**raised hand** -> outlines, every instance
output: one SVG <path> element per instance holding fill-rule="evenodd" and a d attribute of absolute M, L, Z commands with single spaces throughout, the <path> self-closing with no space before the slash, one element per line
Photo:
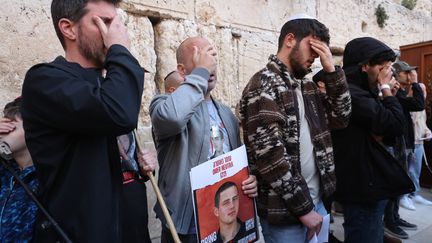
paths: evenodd
<path fill-rule="evenodd" d="M 13 121 L 7 118 L 0 118 L 0 137 L 1 137 L 15 130 L 16 128 L 16 127 L 13 122 Z"/>
<path fill-rule="evenodd" d="M 100 31 L 105 46 L 108 50 L 112 45 L 117 44 L 121 45 L 129 49 L 130 47 L 130 42 L 126 27 L 123 22 L 120 16 L 117 14 L 111 19 L 103 19 L 98 16 L 93 16 L 93 20 L 98 27 Z"/>
<path fill-rule="evenodd" d="M 194 67 L 201 67 L 206 68 L 209 72 L 210 74 L 214 74 L 216 71 L 217 65 L 216 52 L 212 46 L 209 45 L 201 49 L 196 46 L 194 46 L 192 62 L 193 62 Z"/>
<path fill-rule="evenodd" d="M 408 83 L 410 84 L 419 82 L 418 81 L 418 77 L 417 72 L 414 68 L 414 70 L 411 70 L 408 74 Z"/>
<path fill-rule="evenodd" d="M 310 41 L 311 48 L 319 55 L 321 64 L 322 65 L 325 72 L 330 73 L 335 71 L 334 63 L 331 52 L 329 46 L 325 43 L 317 39 L 312 38 Z"/>
<path fill-rule="evenodd" d="M 391 91 L 391 92 L 394 97 L 400 88 L 400 83 L 393 77 L 390 83 Z"/>
<path fill-rule="evenodd" d="M 381 68 L 377 78 L 378 84 L 381 85 L 388 84 L 391 88 L 391 84 L 393 77 L 393 75 L 391 69 L 391 65 L 389 64 L 385 64 L 387 65 L 382 66 L 382 68 Z"/>

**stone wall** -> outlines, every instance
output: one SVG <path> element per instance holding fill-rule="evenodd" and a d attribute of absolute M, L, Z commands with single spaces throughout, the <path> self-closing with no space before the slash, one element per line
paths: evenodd
<path fill-rule="evenodd" d="M 175 50 L 182 40 L 190 36 L 203 35 L 210 39 L 217 48 L 219 53 L 218 87 L 213 94 L 234 108 L 239 95 L 251 75 L 258 70 L 266 63 L 268 55 L 275 52 L 279 29 L 290 15 L 300 12 L 304 12 L 316 17 L 329 27 L 332 36 L 331 45 L 334 50 L 341 50 L 349 39 L 362 36 L 371 36 L 381 39 L 395 49 L 402 45 L 424 41 L 432 39 L 432 2 L 428 0 L 418 0 L 415 10 L 409 10 L 400 5 L 401 0 L 349 0 L 345 1 L 329 0 L 316 0 L 312 1 L 300 0 L 283 1 L 279 0 L 240 0 L 234 1 L 210 0 L 165 0 L 161 1 L 145 0 L 127 0 L 120 6 L 126 12 L 125 17 L 132 40 L 132 51 L 138 58 L 140 62 L 149 72 L 146 76 L 146 85 L 140 124 L 148 127 L 148 102 L 154 94 L 163 91 L 163 78 L 167 73 L 176 68 Z M 4 1 L 0 15 L 0 35 L 2 39 L 0 46 L 0 106 L 19 94 L 26 70 L 36 63 L 51 60 L 63 52 L 52 27 L 49 5 L 51 0 L 20 0 L 18 1 Z M 375 8 L 380 2 L 390 16 L 384 28 L 378 28 L 374 14 Z M 318 59 L 313 67 L 319 68 Z M 341 62 L 341 58 L 337 56 L 336 61 Z"/>
<path fill-rule="evenodd" d="M 340 52 L 351 38 L 363 36 L 371 36 L 381 39 L 395 49 L 402 45 L 425 41 L 432 39 L 432 2 L 428 0 L 419 0 L 414 10 L 409 10 L 400 5 L 401 0 L 289 0 L 238 0 L 234 1 L 212 0 L 126 0 L 120 7 L 125 11 L 124 15 L 132 41 L 132 52 L 149 72 L 146 76 L 145 89 L 139 128 L 146 146 L 152 146 L 148 113 L 148 106 L 152 97 L 163 90 L 163 76 L 176 68 L 175 51 L 181 41 L 190 36 L 202 35 L 208 38 L 217 47 L 219 60 L 218 75 L 218 85 L 213 94 L 234 109 L 240 94 L 251 75 L 265 65 L 268 55 L 276 52 L 278 32 L 280 28 L 290 15 L 301 12 L 314 16 L 329 27 L 331 35 L 331 46 L 335 53 L 337 62 L 341 63 Z M 62 55 L 63 51 L 52 26 L 50 14 L 50 0 L 18 0 L 16 1 L 2 1 L 2 7 L 0 11 L 0 36 L 2 40 L 0 44 L 0 107 L 20 94 L 21 86 L 26 72 L 33 64 L 52 60 L 58 55 Z M 379 28 L 374 15 L 377 4 L 382 4 L 389 16 L 384 28 Z M 151 219 L 152 228 L 157 224 L 157 220 Z M 159 231 L 153 229 L 152 235 L 157 237 Z M 312 67 L 319 68 L 319 59 Z"/>

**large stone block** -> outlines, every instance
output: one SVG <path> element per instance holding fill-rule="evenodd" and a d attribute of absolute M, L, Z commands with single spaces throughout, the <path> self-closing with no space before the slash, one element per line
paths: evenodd
<path fill-rule="evenodd" d="M 148 109 L 151 99 L 158 91 L 155 81 L 154 83 L 156 72 L 156 64 L 155 41 L 152 23 L 150 21 L 147 17 L 131 15 L 124 16 L 125 22 L 128 28 L 128 32 L 131 42 L 131 53 L 136 57 L 140 64 L 140 65 L 144 67 L 146 71 L 145 76 L 144 90 L 140 118 L 140 124 L 144 125 L 149 125 L 149 114 Z"/>
<path fill-rule="evenodd" d="M 156 78 L 162 93 L 163 91 L 163 77 L 168 73 L 176 68 L 175 52 L 181 42 L 188 37 L 200 35 L 208 39 L 215 47 L 217 51 L 218 65 L 217 77 L 218 81 L 216 88 L 212 93 L 214 97 L 221 100 L 226 104 L 234 109 L 237 103 L 244 86 L 252 75 L 266 64 L 268 55 L 275 52 L 277 48 L 276 42 L 277 38 L 274 32 L 266 31 L 253 32 L 230 28 L 220 27 L 213 25 L 194 25 L 187 21 L 180 22 L 167 20 L 160 23 L 155 26 L 156 40 L 156 50 L 158 57 L 158 71 L 161 75 Z"/>
<path fill-rule="evenodd" d="M 126 11 L 123 15 L 129 30 L 131 42 L 131 51 L 148 72 L 145 76 L 145 86 L 139 124 L 141 139 L 145 146 L 153 149 L 148 109 L 150 101 L 156 93 L 163 92 L 163 79 L 165 75 L 176 68 L 175 52 L 182 41 L 188 37 L 201 35 L 209 39 L 218 51 L 218 85 L 212 94 L 234 110 L 243 89 L 253 74 L 265 66 L 269 55 L 276 53 L 279 30 L 291 15 L 302 12 L 317 18 L 330 29 L 332 50 L 340 54 L 334 59 L 337 64 L 341 63 L 341 53 L 346 43 L 353 38 L 364 36 L 371 36 L 380 39 L 396 50 L 401 45 L 425 41 L 432 39 L 432 0 L 418 0 L 416 6 L 412 11 L 401 6 L 401 0 L 315 0 L 311 1 L 299 0 L 284 1 L 278 0 L 240 0 L 236 1 L 208 0 L 124 0 L 120 7 Z M 36 63 L 51 61 L 58 55 L 63 55 L 63 50 L 55 34 L 51 19 L 50 8 L 51 0 L 20 0 L 18 1 L 3 1 L 0 13 L 0 36 L 2 40 L 0 44 L 0 107 L 20 95 L 22 82 L 27 70 Z M 154 242 L 159 242 L 160 224 L 151 211 L 155 201 L 155 197 L 149 184 L 150 229 Z M 379 28 L 376 22 L 375 9 L 381 3 L 389 16 L 384 28 Z M 313 65 L 314 72 L 320 69 L 320 62 L 318 58 Z"/>
<path fill-rule="evenodd" d="M 376 34 L 377 37 L 385 42 L 395 49 L 399 49 L 399 46 L 425 41 L 432 39 L 432 32 L 427 30 L 432 30 L 432 19 L 431 12 L 428 14 L 415 8 L 412 11 L 398 4 L 383 4 L 389 18 L 386 22 L 386 25 L 381 30 L 377 27 L 370 31 Z"/>
<path fill-rule="evenodd" d="M 1 87 L 0 92 L 0 116 L 3 116 L 3 109 L 6 104 L 10 102 L 16 98 L 21 95 L 20 89 L 13 88 L 9 87 Z"/>
<path fill-rule="evenodd" d="M 198 35 L 197 29 L 197 25 L 193 21 L 185 20 L 178 21 L 174 20 L 163 20 L 155 25 L 154 28 L 156 43 L 155 50 L 158 57 L 157 60 L 157 73 L 155 81 L 160 92 L 163 93 L 164 91 L 164 86 L 163 79 L 170 71 L 176 70 L 177 66 L 176 55 L 176 49 L 178 48 L 182 41 L 189 37 Z"/>
<path fill-rule="evenodd" d="M 123 2 L 121 7 L 128 11 L 138 15 L 146 16 L 150 16 L 155 18 L 168 19 L 193 19 L 195 15 L 195 5 L 194 1 L 186 0 L 161 0 L 157 1 L 151 0 L 128 0 Z"/>
<path fill-rule="evenodd" d="M 0 88 L 8 87 L 19 92 L 26 72 L 30 67 L 37 63 L 49 61 L 56 57 L 58 54 L 63 52 L 54 30 L 50 15 L 50 0 L 40 0 L 36 1 L 3 1 L 0 13 L 0 35 L 2 41 L 0 45 Z"/>
<path fill-rule="evenodd" d="M 355 0 L 343 1 L 345 2 L 319 0 L 317 3 L 317 18 L 329 27 L 333 45 L 340 47 L 344 47 L 347 42 L 354 38 L 365 36 L 369 36 L 377 38 L 388 44 L 391 48 L 398 49 L 400 45 L 419 42 L 428 40 L 432 38 L 432 33 L 426 30 L 431 28 L 432 20 L 431 15 L 429 10 L 431 5 L 431 1 L 419 1 L 415 9 L 409 10 L 402 6 L 396 1 Z M 379 27 L 376 20 L 375 11 L 378 4 L 381 4 L 389 17 L 383 29 Z"/>
<path fill-rule="evenodd" d="M 201 26 L 200 30 L 208 38 L 212 41 L 218 52 L 218 73 L 217 71 L 218 82 L 216 89 L 212 92 L 213 96 L 222 101 L 234 110 L 239 100 L 244 87 L 247 83 L 253 74 L 264 67 L 270 54 L 276 53 L 277 47 L 277 36 L 272 32 L 268 31 L 258 32 L 242 31 L 237 29 L 227 28 L 212 28 L 209 26 Z"/>
<path fill-rule="evenodd" d="M 344 47 L 348 39 L 357 37 L 366 34 L 362 32 L 362 23 L 367 23 L 368 19 L 362 8 L 360 8 L 358 1 L 330 1 L 320 0 L 317 4 L 317 19 L 327 26 L 329 28 L 331 39 L 331 45 L 335 46 Z M 351 11 L 351 9 L 357 9 L 357 11 Z"/>
<path fill-rule="evenodd" d="M 426 16 L 432 17 L 432 1 L 428 0 L 417 0 L 417 3 L 413 10 L 419 12 L 421 12 Z"/>
<path fill-rule="evenodd" d="M 279 31 L 280 28 L 292 14 L 302 12 L 314 16 L 315 14 L 315 1 L 284 1 L 248 0 L 226 1 L 219 0 L 217 1 L 202 0 L 198 0 L 196 3 L 196 17 L 199 22 L 205 24 L 213 24 L 219 26 L 226 26 L 239 28 L 249 30 L 256 31 L 257 29 L 273 31 Z"/>

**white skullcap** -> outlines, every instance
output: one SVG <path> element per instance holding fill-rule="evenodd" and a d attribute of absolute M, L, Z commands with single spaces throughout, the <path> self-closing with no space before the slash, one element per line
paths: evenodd
<path fill-rule="evenodd" d="M 292 16 L 288 19 L 288 21 L 300 19 L 315 19 L 316 21 L 316 18 L 310 16 L 305 13 L 298 13 L 300 14 L 296 14 Z"/>

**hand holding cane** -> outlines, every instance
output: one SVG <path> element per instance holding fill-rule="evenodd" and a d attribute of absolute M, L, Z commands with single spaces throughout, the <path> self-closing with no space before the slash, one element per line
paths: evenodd
<path fill-rule="evenodd" d="M 176 230 L 171 217 L 168 210 L 162 195 L 160 191 L 155 178 L 152 172 L 150 171 L 148 172 L 147 173 L 147 177 L 148 176 L 155 192 L 158 200 L 161 207 L 166 220 L 173 238 L 175 243 L 179 243 L 181 242 L 179 238 Z M 138 150 L 142 152 L 143 151 L 143 147 L 137 134 L 136 130 L 133 131 L 134 134 Z"/>

